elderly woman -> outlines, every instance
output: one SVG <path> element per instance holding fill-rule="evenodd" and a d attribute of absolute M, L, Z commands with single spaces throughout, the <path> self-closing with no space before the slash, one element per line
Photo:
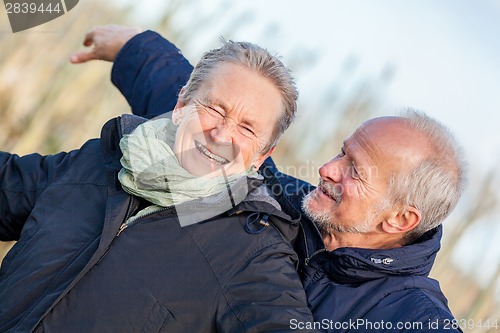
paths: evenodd
<path fill-rule="evenodd" d="M 279 204 L 268 195 L 257 171 L 295 115 L 297 94 L 288 70 L 274 57 L 260 47 L 247 43 L 226 42 L 221 48 L 205 53 L 179 97 L 171 116 L 149 120 L 129 115 L 109 121 L 103 128 L 100 139 L 88 141 L 80 150 L 50 156 L 30 155 L 22 157 L 5 153 L 0 154 L 0 239 L 18 241 L 2 263 L 0 289 L 0 332 L 47 332 L 245 332 L 290 331 L 290 321 L 312 322 L 300 280 L 295 270 L 296 256 L 289 242 L 297 236 L 298 221 L 281 211 Z"/>

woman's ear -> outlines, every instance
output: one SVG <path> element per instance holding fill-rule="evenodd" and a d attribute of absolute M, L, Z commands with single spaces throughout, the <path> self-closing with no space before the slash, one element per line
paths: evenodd
<path fill-rule="evenodd" d="M 177 126 L 181 123 L 183 111 L 182 112 L 183 108 L 181 107 L 177 107 L 177 104 L 175 109 L 174 107 L 174 109 L 172 113 L 172 120 L 173 124 Z M 178 103 L 179 105 L 179 102 Z"/>
<path fill-rule="evenodd" d="M 172 121 L 174 125 L 179 125 L 182 119 L 183 113 L 183 109 L 186 105 L 186 103 L 181 97 L 184 91 L 184 87 L 183 87 L 180 92 L 175 106 L 172 113 Z"/>
<path fill-rule="evenodd" d="M 177 126 L 181 123 L 183 115 L 184 106 L 187 105 L 183 102 L 178 100 L 178 101 L 172 113 L 172 120 L 173 124 Z"/>
<path fill-rule="evenodd" d="M 273 147 L 268 150 L 268 151 L 257 158 L 252 164 L 252 166 L 256 169 L 254 170 L 258 170 L 265 160 L 268 157 L 274 152 L 275 148 L 276 147 Z"/>

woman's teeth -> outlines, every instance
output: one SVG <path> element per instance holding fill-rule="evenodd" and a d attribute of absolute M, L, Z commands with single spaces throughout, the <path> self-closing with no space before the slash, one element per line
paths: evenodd
<path fill-rule="evenodd" d="M 203 145 L 197 141 L 195 141 L 195 146 L 197 150 L 206 156 L 206 157 L 215 162 L 222 165 L 230 162 L 226 159 L 220 156 L 216 155 L 212 153 Z"/>

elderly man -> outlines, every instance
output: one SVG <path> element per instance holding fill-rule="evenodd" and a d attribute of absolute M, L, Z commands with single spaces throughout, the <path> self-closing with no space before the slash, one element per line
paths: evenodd
<path fill-rule="evenodd" d="M 308 238 L 303 249 L 306 261 L 302 278 L 315 319 L 333 319 L 340 331 L 398 331 L 402 332 L 445 331 L 456 329 L 456 325 L 437 282 L 427 277 L 439 248 L 442 221 L 455 206 L 464 186 L 464 166 L 459 149 L 450 133 L 435 121 L 419 113 L 411 112 L 402 117 L 384 117 L 367 121 L 346 140 L 339 154 L 320 168 L 320 181 L 318 187 L 305 196 L 302 202 L 303 211 L 309 219 L 303 222 L 309 229 Z M 318 227 L 319 233 L 314 230 L 314 225 Z"/>
<path fill-rule="evenodd" d="M 320 168 L 320 182 L 318 188 L 279 172 L 268 158 L 262 171 L 268 184 L 280 203 L 290 214 L 303 213 L 301 224 L 305 235 L 295 248 L 302 260 L 301 275 L 310 307 L 315 318 L 314 322 L 290 321 L 291 328 L 320 329 L 330 332 L 447 332 L 460 330 L 449 309 L 437 281 L 427 277 L 440 246 L 441 224 L 455 206 L 461 194 L 465 183 L 464 166 L 460 151 L 452 136 L 443 126 L 421 113 L 410 111 L 404 116 L 378 118 L 367 121 L 346 140 L 338 155 Z M 156 114 L 168 111 L 171 101 L 161 92 L 171 88 L 161 82 L 181 81 L 185 73 L 174 64 L 185 63 L 182 56 L 172 44 L 150 31 L 140 34 L 131 29 L 115 27 L 97 28 L 87 36 L 87 45 L 95 44 L 94 49 L 75 53 L 70 60 L 75 63 L 96 59 L 112 60 L 125 43 L 114 63 L 112 79 L 128 100 L 134 112 L 141 114 Z M 113 50 L 105 56 L 103 51 Z"/>
<path fill-rule="evenodd" d="M 130 115 L 110 120 L 103 128 L 100 139 L 90 140 L 78 150 L 49 156 L 34 154 L 21 157 L 0 152 L 0 239 L 18 241 L 2 262 L 0 287 L 0 332 L 289 332 L 291 320 L 313 321 L 297 271 L 297 257 L 291 246 L 299 231 L 298 221 L 281 211 L 279 204 L 269 196 L 257 171 L 295 115 L 297 94 L 289 72 L 278 59 L 254 44 L 241 42 L 225 42 L 220 48 L 206 52 L 176 101 L 171 117 L 160 117 L 151 121 Z"/>

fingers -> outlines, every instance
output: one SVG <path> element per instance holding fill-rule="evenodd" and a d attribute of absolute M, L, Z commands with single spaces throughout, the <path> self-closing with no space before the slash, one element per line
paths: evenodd
<path fill-rule="evenodd" d="M 94 52 L 95 48 L 92 49 L 74 52 L 74 53 L 70 55 L 69 59 L 70 63 L 74 64 L 78 64 L 87 62 L 91 60 L 97 59 Z M 86 34 L 84 38 L 83 45 L 87 47 L 89 47 L 93 45 L 94 44 L 95 30 L 93 29 L 87 33 Z"/>
<path fill-rule="evenodd" d="M 88 62 L 88 61 L 97 59 L 92 49 L 89 51 L 79 51 L 74 53 L 69 57 L 69 61 L 74 64 L 78 64 Z"/>
<path fill-rule="evenodd" d="M 70 62 L 75 64 L 87 62 L 95 59 L 113 62 L 121 48 L 134 36 L 142 32 L 142 29 L 135 27 L 131 27 L 112 25 L 108 25 L 104 26 L 99 26 L 95 27 L 86 34 L 84 38 L 83 45 L 92 49 L 73 53 L 69 58 Z"/>
<path fill-rule="evenodd" d="M 74 52 L 74 53 L 70 55 L 69 60 L 71 63 L 76 64 L 84 63 L 89 61 L 92 60 L 96 59 L 95 52 L 94 54 L 94 49 L 90 49 L 92 50 L 86 50 Z M 93 46 L 94 42 L 94 38 L 95 34 L 94 29 L 93 29 L 86 34 L 84 38 L 83 45 L 87 47 Z"/>
<path fill-rule="evenodd" d="M 87 47 L 91 46 L 94 42 L 95 31 L 94 30 L 90 30 L 85 36 L 84 40 L 83 45 Z"/>

